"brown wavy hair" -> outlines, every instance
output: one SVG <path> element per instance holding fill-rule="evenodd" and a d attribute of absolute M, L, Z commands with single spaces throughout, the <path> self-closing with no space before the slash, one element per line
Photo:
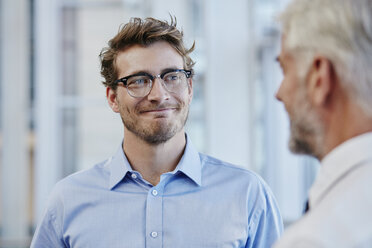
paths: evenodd
<path fill-rule="evenodd" d="M 118 77 L 118 69 L 116 66 L 116 60 L 118 53 L 125 50 L 125 49 L 134 45 L 140 45 L 145 47 L 159 41 L 166 41 L 182 56 L 184 63 L 184 69 L 191 70 L 195 63 L 193 61 L 188 55 L 195 49 L 195 41 L 192 45 L 191 48 L 187 49 L 183 41 L 183 32 L 176 28 L 177 23 L 176 18 L 171 17 L 170 23 L 152 18 L 140 19 L 142 18 L 133 18 L 119 30 L 118 34 L 108 42 L 108 47 L 103 48 L 99 56 L 101 63 L 101 74 L 104 79 L 103 84 L 107 87 L 109 87 L 115 90 L 116 86 L 115 81 Z"/>

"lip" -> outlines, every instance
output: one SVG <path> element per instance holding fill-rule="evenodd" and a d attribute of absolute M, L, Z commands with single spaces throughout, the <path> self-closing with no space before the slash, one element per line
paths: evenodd
<path fill-rule="evenodd" d="M 176 110 L 176 108 L 162 108 L 160 109 L 156 109 L 144 110 L 140 112 L 141 114 L 152 113 L 165 113 Z"/>

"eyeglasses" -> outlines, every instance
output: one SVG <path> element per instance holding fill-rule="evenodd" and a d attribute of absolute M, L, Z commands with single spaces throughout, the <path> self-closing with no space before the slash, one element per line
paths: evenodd
<path fill-rule="evenodd" d="M 160 78 L 162 82 L 163 87 L 169 92 L 174 93 L 178 93 L 182 91 L 188 84 L 186 80 L 192 76 L 192 71 L 188 70 L 180 69 L 172 69 L 155 76 L 145 72 L 141 72 L 121 78 L 115 81 L 115 85 L 116 84 L 122 83 L 126 88 L 129 95 L 136 98 L 146 97 L 150 92 L 152 88 L 155 78 Z"/>

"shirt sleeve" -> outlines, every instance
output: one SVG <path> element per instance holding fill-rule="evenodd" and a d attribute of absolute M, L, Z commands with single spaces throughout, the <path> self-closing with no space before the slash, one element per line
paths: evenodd
<path fill-rule="evenodd" d="M 37 227 L 32 240 L 30 248 L 62 248 L 69 247 L 64 243 L 62 231 L 63 217 L 63 204 L 58 196 L 55 191 L 51 195 L 48 204 L 47 208 L 42 218 Z"/>
<path fill-rule="evenodd" d="M 251 219 L 249 223 L 249 231 L 248 240 L 245 247 L 256 248 L 268 248 L 272 246 L 281 235 L 283 231 L 283 223 L 281 215 L 278 206 L 274 197 L 271 191 L 267 185 L 262 181 L 261 186 L 257 195 L 257 198 L 253 207 L 253 214 Z"/>

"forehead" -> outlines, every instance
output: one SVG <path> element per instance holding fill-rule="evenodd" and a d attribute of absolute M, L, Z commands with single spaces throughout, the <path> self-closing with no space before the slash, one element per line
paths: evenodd
<path fill-rule="evenodd" d="M 287 48 L 286 40 L 286 36 L 284 33 L 281 37 L 281 50 L 278 58 L 280 63 L 282 64 L 287 63 L 294 62 L 294 58 L 291 53 L 290 54 Z"/>
<path fill-rule="evenodd" d="M 116 65 L 119 72 L 119 76 L 123 76 L 123 74 L 129 75 L 129 74 L 140 71 L 147 71 L 153 73 L 160 73 L 163 69 L 170 68 L 183 68 L 183 59 L 181 55 L 168 43 L 164 41 L 159 41 L 145 47 L 144 46 L 136 45 L 130 47 L 124 50 L 119 52 L 116 61 Z"/>

